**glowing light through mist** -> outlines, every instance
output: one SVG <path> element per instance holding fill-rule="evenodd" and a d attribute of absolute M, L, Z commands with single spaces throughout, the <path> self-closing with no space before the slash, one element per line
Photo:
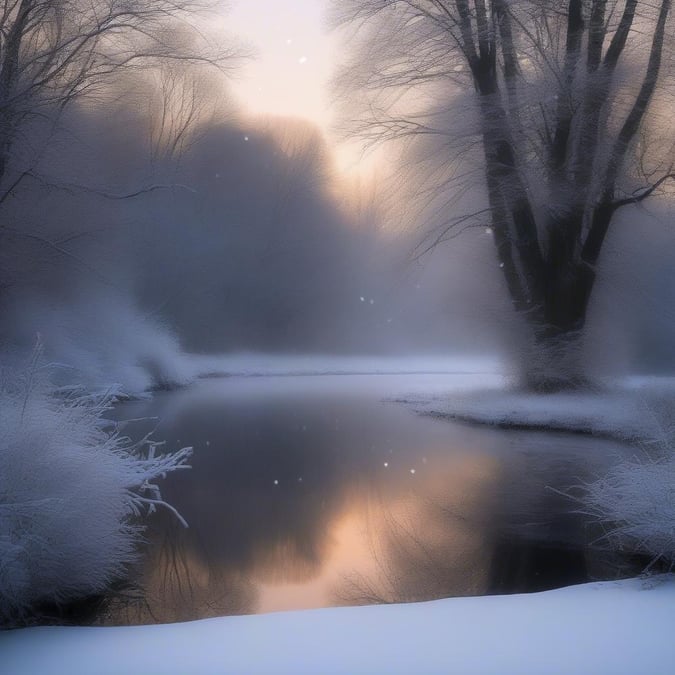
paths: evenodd
<path fill-rule="evenodd" d="M 378 162 L 377 155 L 364 156 L 361 142 L 353 140 L 349 142 L 340 141 L 332 127 L 334 123 L 330 82 L 340 55 L 340 37 L 327 31 L 325 19 L 328 0 L 237 0 L 222 17 L 222 29 L 225 34 L 235 36 L 255 51 L 255 55 L 230 82 L 231 91 L 244 110 L 255 115 L 302 118 L 316 124 L 329 141 L 336 167 L 343 176 L 357 177 L 372 176 Z"/>
<path fill-rule="evenodd" d="M 241 37 L 256 50 L 256 58 L 245 66 L 232 85 L 236 96 L 246 108 L 255 113 L 302 117 L 319 125 L 325 130 L 330 122 L 329 102 L 326 85 L 332 73 L 332 47 L 334 40 L 325 32 L 323 18 L 326 3 L 322 0 L 239 0 L 226 15 L 224 22 L 229 31 Z"/>

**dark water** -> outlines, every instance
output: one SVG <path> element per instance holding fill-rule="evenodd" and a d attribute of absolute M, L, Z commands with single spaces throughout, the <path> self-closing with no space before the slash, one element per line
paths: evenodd
<path fill-rule="evenodd" d="M 157 394 L 153 400 L 127 403 L 115 410 L 117 418 L 159 417 L 159 422 L 137 422 L 129 426 L 130 435 L 143 433 L 149 425 L 157 425 L 155 436 L 166 440 L 169 448 L 194 446 L 192 470 L 169 475 L 162 485 L 163 495 L 189 522 L 184 530 L 167 511 L 153 515 L 146 537 L 149 542 L 138 575 L 140 597 L 114 601 L 102 619 L 106 624 L 185 620 L 211 616 L 326 606 L 421 600 L 452 596 L 541 590 L 592 579 L 614 577 L 621 562 L 603 550 L 597 529 L 578 512 L 579 505 L 561 493 L 601 473 L 628 450 L 610 442 L 577 435 L 498 431 L 417 416 L 401 404 L 382 400 L 403 393 L 482 385 L 478 379 L 460 382 L 451 376 L 378 376 L 213 378 L 182 391 Z"/>

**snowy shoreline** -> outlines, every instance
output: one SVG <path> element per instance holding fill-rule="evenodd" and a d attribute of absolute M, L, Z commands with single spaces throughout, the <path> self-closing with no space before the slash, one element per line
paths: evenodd
<path fill-rule="evenodd" d="M 371 362 L 368 358 L 335 359 L 253 356 L 214 359 L 190 355 L 190 366 L 193 371 L 193 381 L 230 377 L 239 378 L 287 378 L 355 376 L 392 377 L 396 376 L 419 377 L 431 376 L 448 378 L 446 382 L 436 382 L 426 391 L 424 386 L 396 383 L 382 400 L 404 405 L 418 414 L 459 423 L 508 429 L 572 433 L 636 442 L 653 436 L 659 431 L 653 408 L 671 401 L 675 387 L 675 377 L 626 376 L 605 381 L 606 389 L 537 394 L 510 388 L 508 375 L 497 363 L 477 359 L 463 365 L 455 359 L 381 359 Z"/>
<path fill-rule="evenodd" d="M 672 638 L 675 576 L 592 583 L 533 594 L 457 598 L 401 605 L 376 605 L 217 618 L 185 623 L 131 627 L 99 628 L 42 627 L 17 630 L 0 634 L 3 675 L 42 673 L 77 675 L 122 675 L 134 673 L 191 674 L 230 673 L 320 674 L 395 673 L 515 674 L 547 675 L 557 673 L 631 675 L 636 673 L 669 674 L 675 661 L 675 643 Z"/>
<path fill-rule="evenodd" d="M 413 375 L 428 374 L 451 375 L 493 375 L 502 373 L 503 367 L 498 359 L 485 357 L 409 356 L 347 356 L 238 353 L 229 355 L 210 355 L 186 354 L 182 356 L 188 369 L 198 378 L 219 377 L 325 376 L 332 375 Z"/>
<path fill-rule="evenodd" d="M 670 576 L 591 583 L 542 593 L 450 599 L 403 605 L 380 605 L 227 617 L 177 624 L 108 628 L 39 627 L 0 632 L 0 669 L 4 675 L 22 675 L 30 673 L 96 674 L 155 673 L 427 673 L 493 673 L 501 675 L 512 673 L 667 674 L 675 660 L 675 644 L 672 640 L 675 576 Z M 423 414 L 452 418 L 463 408 L 481 424 L 514 424 L 523 421 L 549 431 L 557 423 L 566 431 L 613 432 L 625 438 L 649 434 L 646 402 L 672 400 L 673 378 L 621 379 L 611 393 L 531 395 L 505 390 L 506 378 L 497 370 L 468 370 L 437 373 L 451 377 L 418 377 L 384 382 L 393 399 Z M 273 363 L 239 361 L 238 377 L 322 375 L 353 374 L 358 362 L 327 363 L 319 373 L 315 362 L 290 359 Z M 381 375 L 407 375 L 424 370 L 425 363 L 402 362 L 397 370 L 383 361 Z M 196 379 L 212 361 L 197 357 L 189 366 Z M 280 390 L 288 391 L 289 382 L 284 381 Z"/>
<path fill-rule="evenodd" d="M 654 410 L 665 405 L 670 406 L 675 388 L 675 377 L 651 378 L 619 378 L 606 390 L 541 394 L 513 391 L 500 387 L 438 393 L 427 395 L 414 394 L 393 399 L 419 414 L 464 423 L 492 426 L 503 429 L 548 431 L 586 434 L 632 441 L 653 437 L 658 431 L 659 422 Z"/>

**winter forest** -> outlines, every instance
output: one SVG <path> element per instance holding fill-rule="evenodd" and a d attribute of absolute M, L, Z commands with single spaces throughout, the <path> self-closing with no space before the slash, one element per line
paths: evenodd
<path fill-rule="evenodd" d="M 618 673 L 667 672 L 675 652 L 671 646 L 675 507 L 675 18 L 671 0 L 73 0 L 0 1 L 0 671 L 5 672 L 107 672 L 329 672 Z M 564 645 L 587 631 L 592 638 L 574 655 Z M 370 648 L 388 634 L 397 645 Z M 168 644 L 194 644 L 189 656 Z"/>

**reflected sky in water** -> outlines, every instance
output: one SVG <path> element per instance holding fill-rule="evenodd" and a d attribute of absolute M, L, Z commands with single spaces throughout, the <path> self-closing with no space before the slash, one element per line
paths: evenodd
<path fill-rule="evenodd" d="M 125 403 L 114 412 L 118 419 L 153 418 L 128 424 L 126 432 L 137 437 L 156 425 L 155 437 L 165 439 L 169 448 L 193 445 L 192 470 L 169 475 L 162 485 L 163 496 L 189 521 L 185 530 L 166 511 L 153 516 L 146 537 L 148 542 L 139 571 L 140 599 L 114 602 L 103 621 L 113 623 L 185 620 L 211 616 L 342 605 L 423 600 L 451 596 L 536 590 L 604 575 L 612 561 L 593 542 L 599 534 L 575 512 L 577 504 L 558 493 L 602 471 L 628 450 L 606 441 L 579 436 L 503 431 L 465 426 L 415 415 L 401 404 L 384 400 L 419 388 L 441 390 L 482 384 L 450 376 L 396 376 L 237 377 L 207 380 L 183 391 L 159 393 L 152 400 Z"/>

